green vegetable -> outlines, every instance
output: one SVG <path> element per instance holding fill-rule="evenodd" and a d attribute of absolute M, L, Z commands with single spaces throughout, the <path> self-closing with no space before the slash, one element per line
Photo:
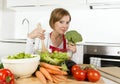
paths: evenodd
<path fill-rule="evenodd" d="M 42 61 L 52 64 L 57 64 L 56 60 L 55 62 L 54 59 L 52 59 L 49 55 L 51 54 L 48 52 L 43 52 L 39 53 L 41 59 L 39 60 Z"/>
<path fill-rule="evenodd" d="M 0 63 L 0 69 L 4 68 L 2 63 Z"/>
<path fill-rule="evenodd" d="M 14 55 L 12 55 L 8 56 L 7 59 L 23 59 L 28 58 L 32 58 L 35 57 L 30 54 L 27 54 L 23 52 L 22 52 Z"/>
<path fill-rule="evenodd" d="M 52 53 L 46 52 L 41 52 L 37 54 L 39 54 L 41 59 L 39 60 L 45 62 L 56 65 L 62 64 L 61 63 L 69 58 L 67 54 L 68 53 L 58 52 L 56 51 Z"/>
<path fill-rule="evenodd" d="M 69 44 L 77 44 L 75 43 L 79 42 L 83 40 L 81 34 L 74 30 L 69 30 L 71 31 L 66 32 L 65 36 L 68 41 Z"/>

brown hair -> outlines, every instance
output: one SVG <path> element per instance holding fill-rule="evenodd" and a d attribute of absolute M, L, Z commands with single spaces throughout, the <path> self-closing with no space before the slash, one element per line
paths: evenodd
<path fill-rule="evenodd" d="M 57 8 L 53 10 L 50 17 L 49 24 L 52 29 L 54 29 L 54 26 L 55 22 L 59 21 L 63 16 L 67 16 L 67 14 L 70 18 L 70 22 L 71 20 L 71 16 L 68 11 L 62 8 Z"/>

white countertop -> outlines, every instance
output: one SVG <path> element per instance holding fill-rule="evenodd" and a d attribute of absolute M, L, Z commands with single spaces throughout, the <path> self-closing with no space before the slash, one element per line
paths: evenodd
<path fill-rule="evenodd" d="M 120 46 L 120 43 L 110 43 L 98 42 L 85 42 L 84 45 L 91 45 L 104 46 Z"/>
<path fill-rule="evenodd" d="M 102 77 L 105 83 L 106 84 L 118 84 L 118 83 L 113 81 L 106 78 Z"/>
<path fill-rule="evenodd" d="M 79 45 L 85 45 L 98 46 L 113 46 L 120 47 L 120 43 L 113 43 L 99 42 L 80 42 L 76 44 Z M 13 42 L 26 43 L 26 40 L 28 39 L 0 39 L 0 42 Z"/>
<path fill-rule="evenodd" d="M 26 43 L 26 39 L 0 39 L 0 42 L 5 42 L 10 43 L 8 42 L 12 43 L 10 42 L 15 43 L 17 43 L 15 42 L 20 43 Z"/>

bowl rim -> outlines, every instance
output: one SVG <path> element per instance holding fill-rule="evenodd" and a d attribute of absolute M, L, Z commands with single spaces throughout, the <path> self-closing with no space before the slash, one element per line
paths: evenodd
<path fill-rule="evenodd" d="M 31 55 L 33 56 L 37 56 L 33 58 L 18 59 L 7 59 L 7 55 L 6 57 L 2 57 L 1 59 L 1 63 L 26 63 L 31 62 L 40 61 L 40 55 L 34 54 Z"/>

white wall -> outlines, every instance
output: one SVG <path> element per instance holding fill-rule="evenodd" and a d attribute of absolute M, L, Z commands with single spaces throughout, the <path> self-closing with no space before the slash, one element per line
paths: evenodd
<path fill-rule="evenodd" d="M 14 27 L 15 23 L 15 12 L 13 12 L 13 11 L 6 8 L 6 0 L 2 0 L 2 4 L 1 2 L 2 6 L 2 18 L 1 25 L 2 23 L 1 30 L 0 34 L 1 32 L 0 36 L 1 34 L 1 39 L 5 39 L 14 37 L 14 31 L 15 33 L 14 29 L 15 31 L 15 25 Z"/>
<path fill-rule="evenodd" d="M 2 0 L 0 0 L 0 32 L 2 28 Z M 0 38 L 1 36 L 1 31 L 0 33 Z"/>
<path fill-rule="evenodd" d="M 24 52 L 25 50 L 25 48 L 26 44 L 24 43 L 9 43 L 5 42 L 7 43 L 3 42 L 0 42 L 0 49 L 1 53 L 0 51 L 0 57 L 5 56 L 16 54 L 20 52 Z"/>
<path fill-rule="evenodd" d="M 77 8 L 78 9 L 73 9 L 67 8 L 71 14 L 72 18 L 72 20 L 70 25 L 70 29 L 74 29 L 79 31 L 82 35 L 85 42 L 101 42 L 116 43 L 120 43 L 120 38 L 119 33 L 120 33 L 119 29 L 120 25 L 119 26 L 120 18 L 120 9 L 116 9 L 92 10 Z M 4 18 L 4 22 L 5 20 L 7 24 L 8 25 L 10 26 L 6 26 L 6 24 L 4 24 L 4 28 L 11 29 L 14 31 L 16 31 L 11 34 L 15 33 L 14 34 L 14 38 L 26 38 L 27 30 L 27 28 L 28 26 L 26 22 L 23 26 L 22 24 L 22 20 L 25 18 L 27 18 L 28 19 L 30 23 L 29 28 L 30 26 L 30 31 L 31 31 L 35 28 L 37 23 L 40 22 L 41 22 L 43 29 L 44 27 L 47 31 L 51 31 L 50 27 L 49 26 L 49 17 L 52 9 L 48 8 L 49 9 L 41 9 L 41 8 L 37 11 L 24 11 L 10 12 L 10 11 L 7 13 L 5 13 L 10 15 L 6 18 Z M 4 15 L 5 17 L 7 16 L 5 15 Z M 12 25 L 9 25 L 10 24 Z"/>
<path fill-rule="evenodd" d="M 120 39 L 119 35 L 120 31 L 119 32 L 120 24 L 119 26 L 120 18 L 120 9 L 115 9 L 117 10 L 113 9 L 115 10 L 69 10 L 71 14 L 72 18 L 72 23 L 71 21 L 70 29 L 74 29 L 79 31 L 83 36 L 84 37 L 84 41 L 97 42 L 105 42 L 116 43 L 120 43 Z M 22 30 L 23 32 L 26 27 L 27 29 L 27 25 L 21 25 L 22 19 L 26 18 L 29 19 L 30 23 L 30 29 L 33 30 L 38 22 L 41 22 L 44 29 L 45 27 L 47 31 L 52 30 L 49 27 L 48 20 L 49 22 L 49 16 L 51 11 L 45 10 L 40 10 L 42 11 L 26 12 L 17 12 L 16 15 L 16 23 L 15 28 L 16 26 L 16 31 L 20 31 L 18 28 L 19 27 L 21 27 L 21 32 Z M 18 36 L 20 35 L 16 36 L 16 37 L 20 37 Z M 25 27 L 22 27 L 23 26 Z"/>

